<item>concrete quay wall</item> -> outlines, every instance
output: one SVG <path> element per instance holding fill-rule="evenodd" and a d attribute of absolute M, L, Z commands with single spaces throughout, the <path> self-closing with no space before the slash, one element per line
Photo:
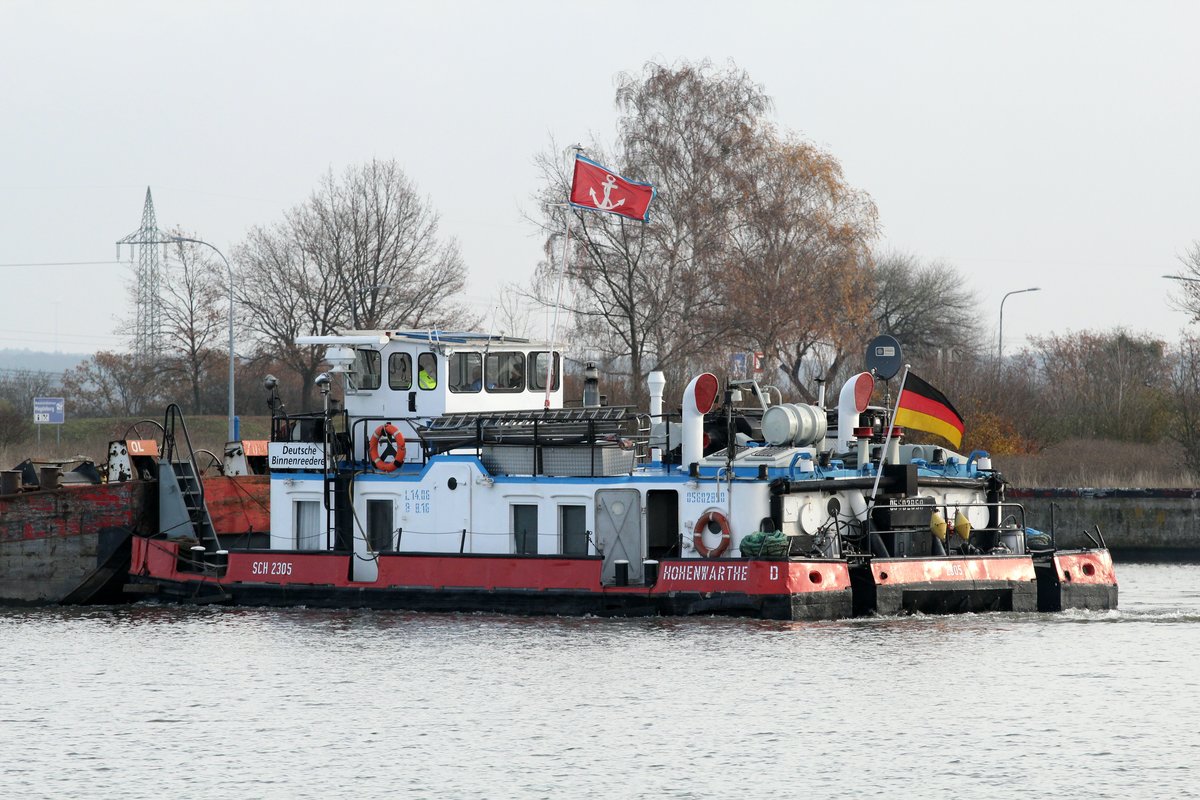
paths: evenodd
<path fill-rule="evenodd" d="M 1007 493 L 1008 501 L 1019 503 L 1025 508 L 1026 525 L 1047 532 L 1054 531 L 1058 546 L 1063 548 L 1095 546 L 1083 530 L 1094 534 L 1097 525 L 1115 558 L 1122 560 L 1200 560 L 1200 489 L 1010 489 Z"/>

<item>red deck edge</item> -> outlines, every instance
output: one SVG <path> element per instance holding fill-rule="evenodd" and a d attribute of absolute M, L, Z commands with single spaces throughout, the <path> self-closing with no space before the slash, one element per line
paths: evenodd
<path fill-rule="evenodd" d="M 877 585 L 926 584 L 944 582 L 982 581 L 997 582 L 1007 581 L 1032 582 L 1036 579 L 1033 561 L 1029 556 L 1012 556 L 966 557 L 940 557 L 933 559 L 876 559 L 871 562 L 871 571 Z"/>
<path fill-rule="evenodd" d="M 221 580 L 195 572 L 177 570 L 180 543 L 135 537 L 131 568 L 132 574 L 170 581 L 200 581 L 225 584 L 312 585 L 381 589 L 405 587 L 444 589 L 604 591 L 613 593 L 726 592 L 754 595 L 788 595 L 846 591 L 851 586 L 847 565 L 838 561 L 795 562 L 671 560 L 661 562 L 655 586 L 600 587 L 601 559 L 494 557 L 443 555 L 385 554 L 378 559 L 378 579 L 369 583 L 349 581 L 350 556 L 345 554 L 284 552 L 230 553 L 228 569 Z"/>

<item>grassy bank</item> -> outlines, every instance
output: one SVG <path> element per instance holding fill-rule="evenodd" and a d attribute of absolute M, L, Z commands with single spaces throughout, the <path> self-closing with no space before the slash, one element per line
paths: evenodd
<path fill-rule="evenodd" d="M 7 469 L 26 459 L 45 460 L 63 460 L 81 457 L 91 459 L 99 463 L 105 459 L 109 442 L 118 439 L 136 438 L 161 439 L 161 417 L 153 421 L 142 418 L 90 418 L 69 420 L 61 426 L 42 425 L 40 445 L 36 436 L 0 450 L 0 463 Z M 215 416 L 187 416 L 186 423 L 193 447 L 221 454 L 227 435 L 227 417 Z M 270 418 L 266 416 L 240 417 L 241 439 L 264 439 L 268 437 Z"/>

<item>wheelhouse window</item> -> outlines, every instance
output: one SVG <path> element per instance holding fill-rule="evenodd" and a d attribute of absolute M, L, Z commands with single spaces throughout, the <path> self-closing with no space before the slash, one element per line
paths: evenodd
<path fill-rule="evenodd" d="M 375 350 L 365 349 L 356 350 L 354 367 L 350 377 L 350 386 L 356 390 L 374 390 L 379 388 L 381 384 L 381 353 Z"/>
<path fill-rule="evenodd" d="M 420 389 L 425 390 L 437 389 L 437 357 L 431 352 L 427 352 L 419 354 L 418 361 L 418 385 Z"/>
<path fill-rule="evenodd" d="M 512 519 L 515 544 L 515 553 L 520 554 L 538 554 L 538 505 L 512 505 Z"/>
<path fill-rule="evenodd" d="M 293 504 L 293 530 L 296 550 L 317 550 L 321 548 L 322 520 L 321 509 L 321 502 L 317 500 L 295 500 Z"/>
<path fill-rule="evenodd" d="M 452 392 L 466 393 L 479 392 L 482 386 L 482 354 L 475 352 L 458 352 L 449 358 L 449 387 Z"/>
<path fill-rule="evenodd" d="M 367 532 L 370 549 L 376 552 L 389 552 L 394 550 L 394 528 L 393 524 L 394 502 L 390 499 L 367 499 Z"/>
<path fill-rule="evenodd" d="M 529 389 L 535 391 L 544 391 L 546 386 L 547 360 L 552 356 L 551 391 L 558 391 L 560 379 L 560 358 L 558 352 L 536 351 L 529 354 L 529 362 L 530 366 L 528 380 Z"/>
<path fill-rule="evenodd" d="M 487 354 L 485 361 L 485 383 L 489 392 L 519 392 L 525 389 L 525 354 L 520 352 L 497 352 Z"/>
<path fill-rule="evenodd" d="M 389 358 L 388 380 L 389 388 L 393 390 L 408 390 L 412 388 L 412 361 L 410 353 L 392 353 Z"/>
<path fill-rule="evenodd" d="M 586 510 L 584 505 L 564 505 L 559 507 L 559 517 L 562 548 L 561 552 L 565 555 L 588 555 L 588 534 L 586 528 Z"/>

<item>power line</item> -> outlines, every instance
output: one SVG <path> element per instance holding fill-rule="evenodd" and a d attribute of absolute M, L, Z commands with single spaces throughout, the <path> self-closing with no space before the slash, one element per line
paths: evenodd
<path fill-rule="evenodd" d="M 53 370 L 26 368 L 7 367 L 0 367 L 0 377 L 8 377 L 28 375 L 63 376 L 68 370 Z"/>
<path fill-rule="evenodd" d="M 22 267 L 45 266 L 65 266 L 88 265 L 101 265 L 126 264 L 130 262 L 118 261 L 75 261 L 73 262 L 34 262 L 12 263 L 0 263 L 0 267 Z"/>

